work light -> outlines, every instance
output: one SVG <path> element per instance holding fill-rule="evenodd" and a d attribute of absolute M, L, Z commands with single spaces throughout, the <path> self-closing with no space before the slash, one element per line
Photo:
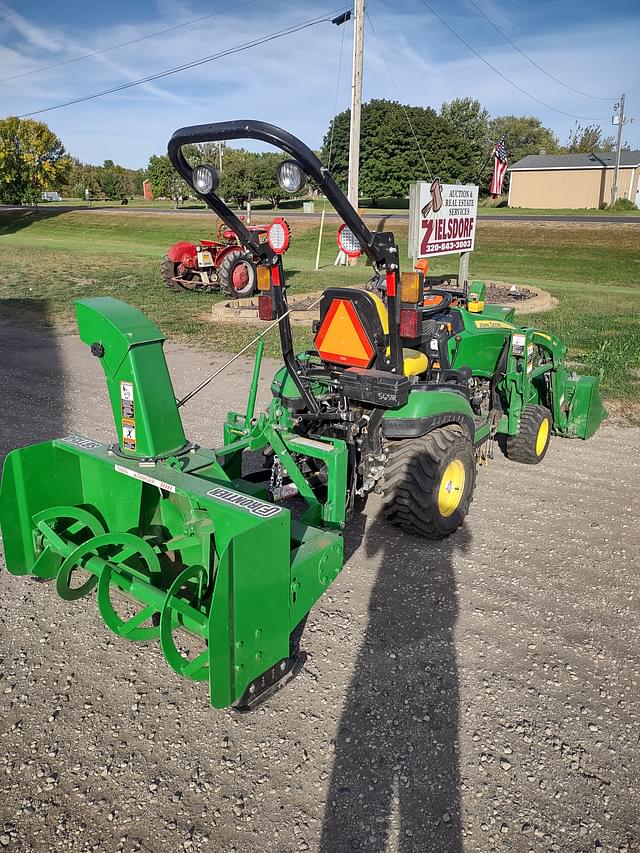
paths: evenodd
<path fill-rule="evenodd" d="M 279 164 L 277 172 L 277 178 L 279 186 L 285 191 L 292 194 L 300 191 L 306 185 L 306 175 L 300 165 L 294 160 L 286 160 Z"/>
<path fill-rule="evenodd" d="M 359 257 L 362 253 L 362 249 L 357 238 L 350 228 L 344 223 L 338 228 L 337 239 L 337 243 L 339 247 L 348 257 L 355 258 Z"/>
<path fill-rule="evenodd" d="M 288 249 L 290 241 L 290 230 L 288 224 L 285 219 L 281 217 L 276 217 L 268 227 L 268 243 L 273 252 L 277 254 L 284 254 Z"/>
<path fill-rule="evenodd" d="M 197 192 L 203 195 L 207 195 L 218 187 L 219 180 L 219 176 L 217 171 L 212 165 L 204 164 L 196 167 L 193 171 L 193 183 Z"/>

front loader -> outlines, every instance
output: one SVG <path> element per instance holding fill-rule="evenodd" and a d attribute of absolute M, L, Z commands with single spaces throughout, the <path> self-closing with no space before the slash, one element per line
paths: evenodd
<path fill-rule="evenodd" d="M 259 121 L 240 121 L 183 128 L 172 136 L 168 153 L 177 171 L 238 236 L 241 245 L 256 258 L 259 316 L 279 332 L 284 365 L 272 380 L 272 399 L 266 411 L 254 411 L 263 350 L 261 333 L 245 411 L 228 413 L 222 447 L 203 449 L 184 431 L 179 410 L 219 372 L 177 401 L 163 354 L 163 334 L 144 314 L 111 297 L 77 301 L 79 335 L 103 367 L 115 428 L 115 442 L 107 444 L 76 434 L 12 451 L 6 458 L 0 488 L 0 523 L 8 572 L 51 581 L 62 598 L 69 603 L 96 591 L 97 608 L 110 630 L 134 642 L 158 639 L 168 664 L 181 676 L 208 682 L 211 705 L 248 710 L 293 676 L 305 658 L 298 647 L 308 613 L 344 565 L 342 531 L 373 490 L 382 494 L 385 518 L 413 533 L 436 539 L 453 533 L 466 516 L 474 492 L 477 459 L 487 458 L 497 433 L 507 435 L 507 453 L 525 462 L 540 461 L 552 433 L 588 438 L 604 415 L 594 379 L 566 375 L 563 346 L 554 336 L 514 326 L 512 314 L 483 302 L 481 283 L 456 294 L 438 288 L 420 272 L 400 273 L 398 247 L 391 232 L 370 232 L 314 153 L 290 133 Z M 368 289 L 330 288 L 322 295 L 313 349 L 294 352 L 283 262 L 289 236 L 277 220 L 265 235 L 250 231 L 216 194 L 218 175 L 210 165 L 191 166 L 182 155 L 182 146 L 245 138 L 271 143 L 294 157 L 280 166 L 279 180 L 295 193 L 310 176 L 344 220 L 343 247 L 366 252 L 376 273 Z"/>

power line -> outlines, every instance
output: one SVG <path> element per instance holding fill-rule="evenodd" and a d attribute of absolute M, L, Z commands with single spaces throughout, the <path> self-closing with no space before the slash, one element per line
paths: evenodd
<path fill-rule="evenodd" d="M 60 104 L 31 111 L 17 117 L 24 118 L 52 111 L 115 93 L 209 63 L 218 59 L 238 53 L 311 27 L 323 22 L 328 22 L 332 18 L 325 15 L 292 26 L 260 38 L 236 46 L 206 57 L 133 81 L 95 93 L 79 97 Z"/>
<path fill-rule="evenodd" d="M 552 106 L 526 90 L 513 81 L 491 63 L 483 56 L 439 15 L 426 0 L 420 0 L 423 4 L 440 23 L 444 26 L 457 38 L 479 59 L 506 82 L 528 97 L 550 110 L 575 119 L 596 122 L 606 121 L 606 118 L 601 118 L 587 117 L 573 114 Z"/>
<path fill-rule="evenodd" d="M 605 101 L 609 102 L 615 100 L 614 98 L 608 98 L 600 96 L 595 96 L 577 89 L 561 80 L 549 72 L 512 41 L 484 11 L 474 0 L 468 0 L 476 9 L 501 36 L 520 54 L 535 67 L 556 83 L 573 92 L 582 96 L 596 100 Z"/>
<path fill-rule="evenodd" d="M 431 179 L 433 178 L 432 172 L 421 147 L 405 105 L 401 103 L 401 98 L 398 86 L 393 75 L 384 50 L 375 30 L 371 18 L 367 11 L 366 16 L 387 69 L 390 78 L 395 88 L 397 97 L 411 131 L 420 155 L 428 174 Z"/>
<path fill-rule="evenodd" d="M 257 0 L 247 0 L 233 6 L 224 8 L 212 13 L 141 36 L 137 38 L 79 56 L 3 78 L 0 78 L 0 82 L 5 82 L 37 74 L 100 55 L 153 38 L 166 33 L 190 26 L 194 24 L 217 16 L 223 13 L 232 11 L 255 2 Z"/>

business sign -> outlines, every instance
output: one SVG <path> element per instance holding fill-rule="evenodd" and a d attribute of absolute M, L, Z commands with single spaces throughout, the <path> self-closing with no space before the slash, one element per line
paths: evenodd
<path fill-rule="evenodd" d="M 415 259 L 472 251 L 474 247 L 477 216 L 478 185 L 442 184 L 437 177 L 433 182 L 417 182 L 411 186 L 410 203 L 410 236 L 409 255 Z"/>

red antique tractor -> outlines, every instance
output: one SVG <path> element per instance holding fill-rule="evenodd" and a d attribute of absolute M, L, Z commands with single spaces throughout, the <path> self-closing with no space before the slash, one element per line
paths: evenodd
<path fill-rule="evenodd" d="M 161 264 L 161 273 L 167 287 L 175 291 L 193 290 L 202 291 L 221 291 L 234 298 L 249 297 L 254 293 L 256 282 L 256 266 L 254 256 L 239 244 L 237 236 L 233 230 L 223 224 L 219 227 L 217 240 L 201 240 L 198 245 L 184 240 L 171 246 Z M 266 239 L 266 228 L 259 226 L 249 226 L 248 230 L 257 233 L 259 240 L 262 233 Z"/>

